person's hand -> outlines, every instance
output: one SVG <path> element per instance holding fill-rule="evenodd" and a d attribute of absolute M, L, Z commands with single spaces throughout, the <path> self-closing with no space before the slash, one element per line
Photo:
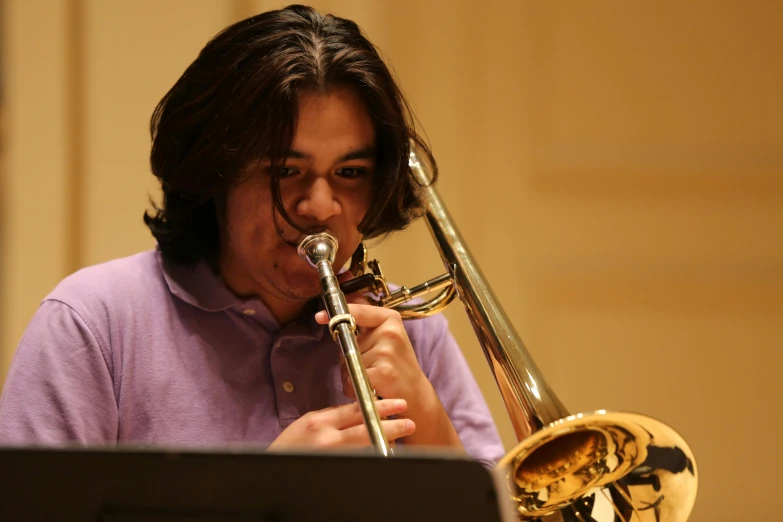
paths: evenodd
<path fill-rule="evenodd" d="M 368 378 L 377 395 L 384 398 L 401 398 L 406 400 L 408 407 L 399 417 L 414 418 L 437 401 L 434 390 L 421 369 L 399 313 L 379 306 L 363 304 L 353 299 L 349 306 L 350 312 L 359 328 L 358 343 Z M 355 392 L 344 361 L 341 367 L 343 390 L 347 397 L 355 399 Z M 321 324 L 328 324 L 327 312 L 319 312 L 316 316 L 316 321 Z"/>
<path fill-rule="evenodd" d="M 404 439 L 407 444 L 442 445 L 461 447 L 459 439 L 433 387 L 421 369 L 399 313 L 382 307 L 363 303 L 360 298 L 350 298 L 349 309 L 359 329 L 357 340 L 369 381 L 378 396 L 388 399 L 404 399 L 409 407 L 398 414 L 399 418 L 413 420 L 416 424 L 416 433 Z M 346 366 L 343 362 L 342 369 L 343 392 L 350 398 L 356 398 Z M 315 315 L 316 322 L 328 325 L 328 315 L 324 310 Z"/>
<path fill-rule="evenodd" d="M 353 403 L 310 412 L 302 416 L 286 428 L 269 446 L 270 450 L 290 448 L 311 448 L 320 449 L 370 446 L 370 439 L 358 403 Z M 409 419 L 381 420 L 383 430 L 389 442 L 410 435 L 415 431 L 415 423 Z M 380 417 L 384 418 L 404 412 L 407 405 L 405 401 L 400 399 L 377 400 L 376 405 Z"/>

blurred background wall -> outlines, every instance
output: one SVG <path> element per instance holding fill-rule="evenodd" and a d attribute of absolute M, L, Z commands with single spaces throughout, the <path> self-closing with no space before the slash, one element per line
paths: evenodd
<path fill-rule="evenodd" d="M 692 445 L 700 468 L 700 493 L 691 521 L 778 520 L 772 500 L 779 464 L 776 407 L 783 393 L 779 372 L 783 358 L 783 71 L 781 62 L 783 9 L 778 2 L 705 1 L 681 2 L 528 2 L 521 0 L 326 0 L 312 2 L 319 9 L 355 19 L 388 56 L 442 166 L 441 191 L 478 260 L 553 388 L 573 412 L 604 409 L 641 411 L 674 425 Z M 241 0 L 3 0 L 2 113 L 0 384 L 24 329 L 41 299 L 65 276 L 79 268 L 155 246 L 140 217 L 158 191 L 148 170 L 148 119 L 157 102 L 214 33 L 234 21 L 284 3 Z M 413 284 L 439 273 L 441 266 L 424 227 L 419 223 L 373 250 L 395 282 Z M 508 448 L 515 442 L 501 400 L 459 304 L 446 314 L 485 392 Z"/>

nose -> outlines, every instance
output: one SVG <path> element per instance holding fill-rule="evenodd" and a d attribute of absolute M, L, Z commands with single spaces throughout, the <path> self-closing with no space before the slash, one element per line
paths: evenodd
<path fill-rule="evenodd" d="M 301 200 L 297 204 L 296 210 L 298 215 L 315 219 L 320 222 L 325 222 L 330 218 L 341 213 L 341 207 L 339 203 L 335 198 L 334 192 L 326 179 L 318 177 L 310 184 Z"/>

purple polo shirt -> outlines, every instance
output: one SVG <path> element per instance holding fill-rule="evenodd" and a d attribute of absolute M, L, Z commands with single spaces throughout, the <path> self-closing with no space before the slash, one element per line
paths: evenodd
<path fill-rule="evenodd" d="M 146 444 L 176 446 L 271 443 L 290 423 L 309 411 L 349 402 L 342 392 L 339 365 L 341 351 L 323 327 L 314 322 L 314 309 L 281 328 L 260 299 L 239 299 L 204 262 L 191 268 L 165 261 L 158 251 L 148 251 L 81 270 L 62 281 L 41 305 L 29 325 L 16 351 L 0 403 L 0 444 Z M 429 318 L 404 323 L 422 368 L 433 385 L 469 455 L 489 465 L 503 456 L 503 447 L 483 397 L 441 314 Z"/>

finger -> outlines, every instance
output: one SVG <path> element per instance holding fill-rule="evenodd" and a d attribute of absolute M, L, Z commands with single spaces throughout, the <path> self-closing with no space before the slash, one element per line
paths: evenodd
<path fill-rule="evenodd" d="M 352 399 L 356 399 L 355 391 L 352 380 L 349 375 L 348 370 L 345 364 L 341 364 L 341 379 L 343 386 L 343 392 L 346 397 Z"/>
<path fill-rule="evenodd" d="M 328 411 L 328 413 L 331 417 L 331 423 L 335 428 L 340 430 L 363 424 L 364 419 L 358 404 L 358 402 L 338 407 Z M 405 400 L 401 399 L 383 399 L 375 402 L 377 411 L 380 417 L 387 417 L 401 413 L 407 408 L 407 404 Z"/>
<path fill-rule="evenodd" d="M 390 319 L 375 328 L 363 328 L 363 334 L 357 338 L 359 350 L 362 354 L 362 362 L 367 369 L 376 365 L 378 360 L 390 359 L 395 360 L 402 356 L 410 355 L 413 351 L 412 345 L 406 329 L 402 320 L 398 315 L 396 319 Z"/>
<path fill-rule="evenodd" d="M 399 320 L 401 324 L 402 322 L 399 312 L 380 306 L 356 303 L 349 303 L 349 311 L 354 318 L 358 326 L 368 328 L 375 328 L 381 325 L 388 320 Z"/>
<path fill-rule="evenodd" d="M 343 388 L 343 392 L 349 399 L 356 399 L 355 388 L 347 368 L 343 367 L 341 370 L 341 377 Z M 377 391 L 377 386 L 374 380 L 377 376 L 375 374 L 375 369 L 365 365 L 365 372 L 371 388 L 375 391 Z M 363 353 L 363 358 L 367 355 Z"/>
<path fill-rule="evenodd" d="M 354 400 L 356 399 L 356 394 L 353 380 L 350 375 L 349 371 L 344 359 L 340 363 L 340 370 L 343 393 L 347 398 Z M 377 358 L 371 351 L 367 351 L 361 354 L 362 361 L 370 387 L 376 390 L 378 389 L 373 376 L 375 369 L 370 366 Z"/>
<path fill-rule="evenodd" d="M 381 421 L 381 427 L 384 433 L 386 440 L 390 442 L 412 434 L 415 430 L 415 423 L 409 419 L 394 419 L 392 420 L 385 420 Z M 344 445 L 366 445 L 370 443 L 368 431 L 364 425 L 360 425 L 345 429 L 340 432 L 341 443 Z"/>
<path fill-rule="evenodd" d="M 358 326 L 368 328 L 374 328 L 381 325 L 388 320 L 399 320 L 401 323 L 401 318 L 398 312 L 379 306 L 361 303 L 356 303 L 348 302 L 349 311 L 354 318 Z M 328 324 L 329 320 L 326 311 L 320 311 L 314 315 L 316 320 L 319 324 Z"/>
<path fill-rule="evenodd" d="M 385 396 L 396 397 L 401 395 L 393 390 L 400 388 L 394 384 L 398 383 L 400 378 L 400 373 L 393 365 L 387 364 L 382 364 L 376 367 L 367 367 L 366 371 L 368 380 L 372 388 L 376 393 L 379 399 Z M 356 398 L 352 382 L 349 377 L 343 378 L 343 393 L 349 398 L 355 400 Z"/>

